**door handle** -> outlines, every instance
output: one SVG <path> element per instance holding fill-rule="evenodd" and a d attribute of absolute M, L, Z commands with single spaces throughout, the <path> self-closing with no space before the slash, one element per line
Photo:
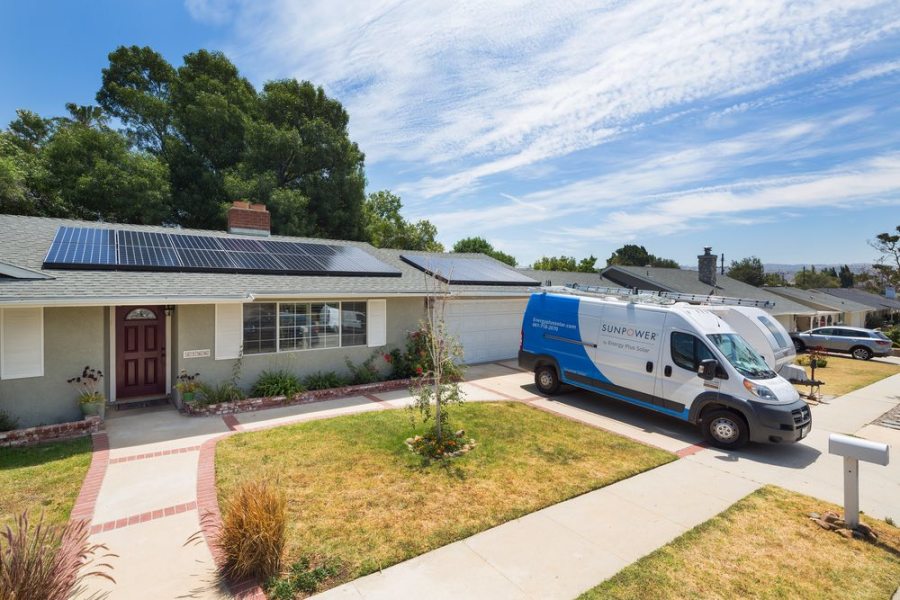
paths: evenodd
<path fill-rule="evenodd" d="M 666 365 L 664 369 L 664 374 L 666 377 L 670 377 L 672 373 L 672 368 L 670 365 Z"/>
<path fill-rule="evenodd" d="M 651 373 L 653 370 L 653 362 L 649 361 L 647 361 L 646 364 L 646 372 Z"/>

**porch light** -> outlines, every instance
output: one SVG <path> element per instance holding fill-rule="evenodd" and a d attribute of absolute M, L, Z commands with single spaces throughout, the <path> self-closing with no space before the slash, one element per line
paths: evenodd
<path fill-rule="evenodd" d="M 171 317 L 173 314 L 175 310 L 175 306 L 173 305 L 166 305 L 165 304 L 164 309 L 166 316 Z"/>

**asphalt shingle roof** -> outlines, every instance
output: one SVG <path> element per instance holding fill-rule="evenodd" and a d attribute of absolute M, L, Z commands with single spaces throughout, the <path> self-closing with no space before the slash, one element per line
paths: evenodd
<path fill-rule="evenodd" d="M 549 285 L 556 286 L 560 286 L 573 283 L 583 286 L 620 287 L 619 285 L 612 281 L 603 277 L 597 272 L 592 273 L 559 271 L 549 271 L 521 268 L 517 270 L 527 276 L 539 282 L 543 285 L 549 281 Z"/>
<path fill-rule="evenodd" d="M 802 304 L 821 310 L 830 310 L 838 312 L 869 312 L 873 310 L 872 307 L 840 297 L 831 295 L 812 289 L 807 290 L 798 288 L 782 287 L 766 287 L 765 290 L 785 297 L 796 301 Z"/>
<path fill-rule="evenodd" d="M 618 280 L 616 272 L 626 274 L 639 281 L 648 283 L 651 288 L 655 287 L 667 291 L 704 295 L 712 295 L 771 301 L 775 307 L 763 309 L 773 315 L 793 314 L 798 315 L 814 315 L 816 311 L 794 301 L 724 275 L 717 274 L 715 287 L 700 281 L 698 271 L 682 269 L 651 267 L 613 266 L 602 271 L 603 276 L 614 281 Z"/>
<path fill-rule="evenodd" d="M 817 291 L 830 295 L 854 301 L 865 305 L 876 310 L 887 310 L 896 311 L 900 310 L 900 300 L 893 299 L 856 288 L 820 288 Z"/>
<path fill-rule="evenodd" d="M 220 231 L 177 229 L 153 226 L 125 225 L 0 214 L 0 262 L 49 275 L 51 279 L 21 279 L 13 277 L 0 277 L 0 304 L 74 304 L 154 301 L 163 304 L 191 301 L 206 302 L 249 299 L 253 297 L 362 296 L 425 295 L 435 291 L 434 279 L 399 259 L 400 250 L 377 249 L 367 243 L 359 242 L 271 236 L 273 240 L 302 241 L 359 247 L 401 272 L 401 277 L 335 277 L 315 276 L 91 270 L 43 270 L 43 261 L 59 226 L 88 227 L 119 227 L 138 230 L 199 235 L 230 236 Z M 449 291 L 462 296 L 527 296 L 531 289 L 527 286 L 486 286 L 452 285 Z M 458 254 L 463 257 L 468 256 L 495 260 L 479 254 Z"/>

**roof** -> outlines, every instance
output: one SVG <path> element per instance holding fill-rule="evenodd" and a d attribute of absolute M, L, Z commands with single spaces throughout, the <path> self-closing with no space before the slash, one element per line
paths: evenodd
<path fill-rule="evenodd" d="M 836 296 L 829 295 L 814 289 L 805 289 L 789 287 L 765 287 L 764 289 L 776 294 L 796 301 L 810 307 L 825 311 L 844 312 L 870 312 L 874 309 L 870 306 Z"/>
<path fill-rule="evenodd" d="M 833 296 L 847 299 L 867 306 L 875 310 L 880 310 L 900 311 L 900 300 L 888 298 L 884 296 L 876 294 L 857 288 L 819 288 L 817 291 Z"/>
<path fill-rule="evenodd" d="M 620 287 L 619 285 L 612 281 L 601 276 L 599 272 L 588 273 L 584 272 L 554 271 L 550 271 L 521 268 L 517 270 L 527 276 L 538 281 L 543 285 L 559 286 L 574 283 L 583 286 Z"/>
<path fill-rule="evenodd" d="M 774 307 L 763 309 L 773 315 L 815 315 L 816 311 L 795 301 L 721 274 L 717 274 L 715 287 L 700 281 L 698 271 L 672 268 L 623 266 L 616 265 L 607 268 L 602 272 L 603 276 L 627 287 L 633 286 L 627 279 L 634 281 L 636 287 L 641 288 L 646 285 L 646 289 L 704 295 L 713 295 L 770 301 L 774 303 Z"/>
<path fill-rule="evenodd" d="M 364 242 L 341 241 L 274 236 L 268 239 L 332 244 L 358 247 L 400 271 L 401 277 L 374 277 L 317 276 L 97 270 L 59 270 L 43 269 L 43 261 L 59 226 L 110 227 L 108 223 L 9 215 L 0 215 L 0 263 L 46 275 L 50 279 L 21 279 L 13 277 L 0 277 L 0 304 L 16 304 L 47 305 L 155 303 L 166 304 L 248 301 L 255 298 L 421 296 L 435 292 L 435 280 L 399 259 L 402 250 L 378 249 Z M 451 293 L 463 296 L 528 296 L 532 288 L 525 286 L 452 285 Z M 257 239 L 250 236 L 231 235 L 221 231 L 180 229 L 167 227 L 116 224 L 132 230 Z M 456 254 L 461 257 L 475 257 L 500 262 L 480 254 Z"/>

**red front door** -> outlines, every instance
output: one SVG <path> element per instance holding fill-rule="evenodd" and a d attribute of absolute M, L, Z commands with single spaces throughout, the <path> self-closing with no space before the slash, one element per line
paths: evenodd
<path fill-rule="evenodd" d="M 165 362 L 165 319 L 163 308 L 159 306 L 145 307 L 116 307 L 116 389 L 117 399 L 121 399 L 152 395 L 166 395 Z"/>

